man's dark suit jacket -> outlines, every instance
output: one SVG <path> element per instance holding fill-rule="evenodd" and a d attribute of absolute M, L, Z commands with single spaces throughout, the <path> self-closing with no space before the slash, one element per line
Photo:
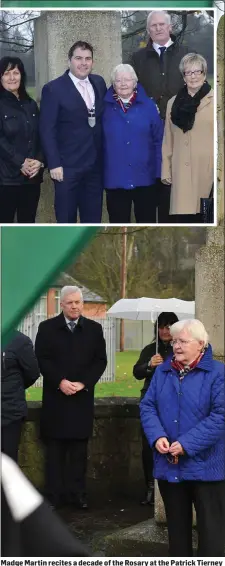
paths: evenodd
<path fill-rule="evenodd" d="M 138 77 L 138 79 L 144 88 L 148 96 L 153 98 L 159 108 L 161 117 L 165 119 L 167 103 L 170 98 L 177 94 L 184 84 L 182 76 L 179 70 L 179 64 L 184 55 L 188 54 L 188 47 L 181 44 L 177 41 L 175 36 L 171 35 L 171 39 L 175 42 L 168 47 L 163 57 L 163 63 L 161 64 L 159 56 L 153 47 L 152 41 L 150 40 L 147 46 L 139 50 L 132 55 L 130 62 L 134 69 Z"/>
<path fill-rule="evenodd" d="M 106 368 L 107 362 L 105 340 L 103 336 L 102 326 L 98 323 L 81 315 L 73 333 L 68 329 L 63 313 L 40 323 L 36 339 L 35 350 L 43 380 L 43 392 L 41 422 L 41 432 L 43 438 L 70 439 L 86 439 L 92 434 L 94 406 L 94 387 Z M 85 384 L 85 389 L 75 394 L 68 396 L 61 392 L 59 385 L 63 378 L 73 381 L 78 381 Z"/>
<path fill-rule="evenodd" d="M 88 109 L 81 95 L 68 75 L 68 71 L 56 79 L 49 82 L 43 87 L 40 108 L 40 136 L 47 163 L 49 169 L 53 169 L 61 166 L 67 170 L 67 176 L 70 177 L 77 173 L 84 173 L 90 169 L 95 163 L 98 157 L 100 158 L 102 141 L 101 118 L 103 107 L 103 99 L 107 89 L 104 79 L 100 75 L 90 74 L 89 79 L 95 91 L 95 102 L 96 126 L 91 128 L 88 123 Z"/>

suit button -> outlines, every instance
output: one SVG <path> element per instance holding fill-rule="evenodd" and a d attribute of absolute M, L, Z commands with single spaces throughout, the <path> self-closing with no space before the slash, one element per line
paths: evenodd
<path fill-rule="evenodd" d="M 185 165 L 188 166 L 189 166 L 189 162 L 186 162 Z"/>
<path fill-rule="evenodd" d="M 130 143 L 130 141 L 128 141 L 127 144 L 128 146 Z"/>
<path fill-rule="evenodd" d="M 178 477 L 173 478 L 176 480 L 178 480 Z"/>
<path fill-rule="evenodd" d="M 188 146 L 188 141 L 185 141 L 185 145 Z"/>
<path fill-rule="evenodd" d="M 176 423 L 179 421 L 175 420 L 173 421 Z"/>
<path fill-rule="evenodd" d="M 128 124 L 131 122 L 127 121 L 127 125 Z"/>

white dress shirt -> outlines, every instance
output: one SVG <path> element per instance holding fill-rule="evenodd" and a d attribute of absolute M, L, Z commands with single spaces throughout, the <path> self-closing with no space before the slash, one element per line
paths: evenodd
<path fill-rule="evenodd" d="M 162 47 L 162 45 L 156 44 L 158 43 L 153 42 L 153 46 L 154 50 L 158 53 L 159 57 L 161 54 L 160 47 Z M 163 46 L 166 47 L 166 49 L 171 45 L 174 43 L 171 38 L 170 38 L 166 44 Z"/>
<path fill-rule="evenodd" d="M 69 71 L 68 75 L 71 79 L 77 89 L 83 98 L 82 89 L 80 82 L 81 82 L 85 81 L 87 84 L 88 93 L 92 102 L 93 106 L 95 105 L 95 94 L 94 89 L 88 77 L 85 79 L 80 79 L 78 78 Z"/>

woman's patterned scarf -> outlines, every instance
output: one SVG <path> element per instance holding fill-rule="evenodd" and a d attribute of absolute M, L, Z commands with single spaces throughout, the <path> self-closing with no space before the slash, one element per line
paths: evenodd
<path fill-rule="evenodd" d="M 118 94 L 117 94 L 114 90 L 113 97 L 120 106 L 125 114 L 132 105 L 136 99 L 137 95 L 137 89 L 135 88 L 129 100 L 129 101 L 124 103 Z"/>
<path fill-rule="evenodd" d="M 199 356 L 190 364 L 185 364 L 185 365 L 175 359 L 175 357 L 174 355 L 171 361 L 171 363 L 172 367 L 176 369 L 179 375 L 180 380 L 183 379 L 186 374 L 190 371 L 195 368 L 201 359 L 204 354 L 204 352 L 201 352 Z"/>

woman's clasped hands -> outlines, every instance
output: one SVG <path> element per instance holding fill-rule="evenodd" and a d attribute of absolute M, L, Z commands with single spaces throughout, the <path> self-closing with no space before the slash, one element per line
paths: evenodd
<path fill-rule="evenodd" d="M 180 442 L 176 441 L 170 444 L 167 438 L 165 437 L 161 437 L 156 441 L 155 446 L 155 448 L 162 454 L 170 454 L 173 456 L 184 455 L 184 450 Z"/>
<path fill-rule="evenodd" d="M 23 175 L 30 178 L 30 179 L 36 176 L 38 173 L 42 165 L 42 163 L 38 160 L 30 158 L 26 158 L 21 168 L 21 171 Z"/>

